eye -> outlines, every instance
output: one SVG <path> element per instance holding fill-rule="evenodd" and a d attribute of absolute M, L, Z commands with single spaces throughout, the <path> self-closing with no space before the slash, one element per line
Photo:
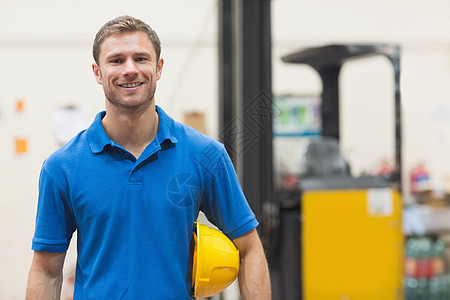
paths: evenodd
<path fill-rule="evenodd" d="M 109 62 L 112 64 L 119 64 L 123 61 L 120 59 L 113 59 Z"/>
<path fill-rule="evenodd" d="M 139 62 L 144 62 L 148 60 L 148 58 L 144 57 L 140 57 L 136 58 L 136 61 Z"/>

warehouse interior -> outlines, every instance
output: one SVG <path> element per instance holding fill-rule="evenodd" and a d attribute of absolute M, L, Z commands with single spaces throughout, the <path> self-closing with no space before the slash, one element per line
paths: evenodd
<path fill-rule="evenodd" d="M 224 143 L 235 166 L 246 196 L 260 223 L 259 230 L 268 258 L 274 299 L 450 299 L 450 101 L 450 2 L 443 0 L 420 1 L 384 0 L 371 3 L 353 0 L 332 1 L 256 0 L 128 1 L 126 7 L 119 1 L 79 1 L 75 4 L 61 1 L 4 0 L 0 2 L 0 131 L 2 161 L 0 173 L 0 299 L 23 299 L 32 255 L 31 245 L 36 211 L 39 173 L 43 160 L 79 131 L 88 127 L 98 112 L 104 109 L 104 96 L 92 73 L 92 42 L 97 29 L 108 20 L 126 13 L 146 21 L 159 33 L 165 62 L 163 74 L 156 91 L 156 103 L 173 117 Z M 76 256 L 73 240 L 64 270 L 63 299 L 71 299 L 71 284 Z M 238 288 L 234 285 L 212 299 L 239 300 Z"/>

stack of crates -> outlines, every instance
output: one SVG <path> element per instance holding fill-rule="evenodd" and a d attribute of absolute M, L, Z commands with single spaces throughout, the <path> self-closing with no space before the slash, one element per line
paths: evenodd
<path fill-rule="evenodd" d="M 427 236 L 423 237 L 413 237 L 409 238 L 406 244 L 405 259 L 405 290 L 406 300 L 443 300 L 450 299 L 450 275 L 444 259 L 445 242 L 439 238 L 436 239 Z"/>

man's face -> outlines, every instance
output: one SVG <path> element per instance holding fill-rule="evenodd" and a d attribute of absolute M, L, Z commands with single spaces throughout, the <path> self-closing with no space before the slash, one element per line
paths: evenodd
<path fill-rule="evenodd" d="M 156 61 L 156 54 L 153 46 L 150 40 L 146 34 L 142 32 L 132 32 L 128 33 L 114 34 L 105 39 L 100 49 L 99 64 L 93 63 L 93 69 L 97 82 L 103 86 L 104 91 L 107 102 L 117 109 L 127 112 L 133 112 L 145 109 L 153 102 L 156 88 L 156 83 L 161 76 L 163 64 L 163 59 Z"/>

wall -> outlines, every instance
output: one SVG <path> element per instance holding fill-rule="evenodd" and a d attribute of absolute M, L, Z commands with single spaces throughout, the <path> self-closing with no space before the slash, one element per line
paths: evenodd
<path fill-rule="evenodd" d="M 15 0 L 1 0 L 0 5 L 0 136 L 1 143 L 0 152 L 0 238 L 0 299 L 24 299 L 27 276 L 32 257 L 31 238 L 33 234 L 37 195 L 37 184 L 40 168 L 44 159 L 58 147 L 55 137 L 52 119 L 56 109 L 66 105 L 74 105 L 86 109 L 90 123 L 96 113 L 104 108 L 104 98 L 101 87 L 95 81 L 91 68 L 92 59 L 91 48 L 95 33 L 103 23 L 118 15 L 129 14 L 147 21 L 158 33 L 162 42 L 162 55 L 165 60 L 162 79 L 158 82 L 156 102 L 175 118 L 182 121 L 184 111 L 201 111 L 205 113 L 208 132 L 213 136 L 217 135 L 217 56 L 216 51 L 217 1 L 198 0 L 194 3 L 183 1 L 122 1 L 82 1 L 72 2 L 48 0 L 39 1 Z M 28 141 L 28 153 L 19 156 L 15 154 L 14 141 L 15 137 L 25 137 Z M 25 102 L 25 109 L 20 113 L 15 112 L 15 104 L 20 98 Z M 74 260 L 73 250 L 66 261 L 69 269 Z"/>
<path fill-rule="evenodd" d="M 158 83 L 156 101 L 177 119 L 182 120 L 182 113 L 191 109 L 206 112 L 208 133 L 217 137 L 217 58 L 216 49 L 217 1 L 200 0 L 190 1 L 116 1 L 92 1 L 82 0 L 75 2 L 48 0 L 1 0 L 0 5 L 0 148 L 0 265 L 0 299 L 23 299 L 27 274 L 32 255 L 30 248 L 36 206 L 38 174 L 43 159 L 58 147 L 53 133 L 52 118 L 55 109 L 65 104 L 74 104 L 85 108 L 91 120 L 103 106 L 103 96 L 91 73 L 91 43 L 98 28 L 106 21 L 118 15 L 130 14 L 143 19 L 152 25 L 161 37 L 165 62 L 162 79 Z M 351 0 L 338 1 L 328 0 L 307 1 L 287 0 L 273 0 L 273 90 L 275 94 L 319 94 L 321 86 L 318 76 L 308 67 L 282 64 L 279 58 L 283 55 L 304 47 L 347 42 L 397 42 L 403 47 L 402 76 L 405 173 L 421 159 L 425 160 L 435 178 L 443 178 L 449 174 L 450 121 L 450 3 L 446 0 L 382 0 L 374 2 Z M 356 63 L 343 70 L 342 98 L 345 103 L 343 125 L 347 136 L 342 149 L 345 154 L 356 156 L 352 161 L 357 171 L 361 172 L 375 164 L 384 156 L 389 156 L 393 148 L 389 134 L 391 109 L 390 70 L 385 61 L 375 58 L 360 64 Z M 15 156 L 13 139 L 24 135 L 30 141 L 28 154 Z M 355 116 L 372 116 L 375 111 L 377 118 L 363 127 Z M 19 114 L 15 112 L 14 106 L 17 99 L 25 99 L 25 110 Z M 373 146 L 373 136 L 381 135 Z"/>
<path fill-rule="evenodd" d="M 294 94 L 319 95 L 322 88 L 320 79 L 315 71 L 307 66 L 281 63 L 280 57 L 303 48 L 343 43 L 393 43 L 402 46 L 401 73 L 403 144 L 403 168 L 405 189 L 409 186 L 408 177 L 410 170 L 422 161 L 429 169 L 435 186 L 444 187 L 450 176 L 450 158 L 447 154 L 450 149 L 450 20 L 450 2 L 444 0 L 422 1 L 387 0 L 377 1 L 355 1 L 351 0 L 335 1 L 322 0 L 316 1 L 303 1 L 286 0 L 273 2 L 273 88 L 274 94 Z M 369 59 L 346 63 L 341 72 L 340 83 L 342 143 L 341 150 L 350 162 L 355 175 L 372 172 L 384 159 L 393 160 L 394 154 L 393 103 L 394 99 L 393 80 L 393 69 L 382 56 Z"/>

